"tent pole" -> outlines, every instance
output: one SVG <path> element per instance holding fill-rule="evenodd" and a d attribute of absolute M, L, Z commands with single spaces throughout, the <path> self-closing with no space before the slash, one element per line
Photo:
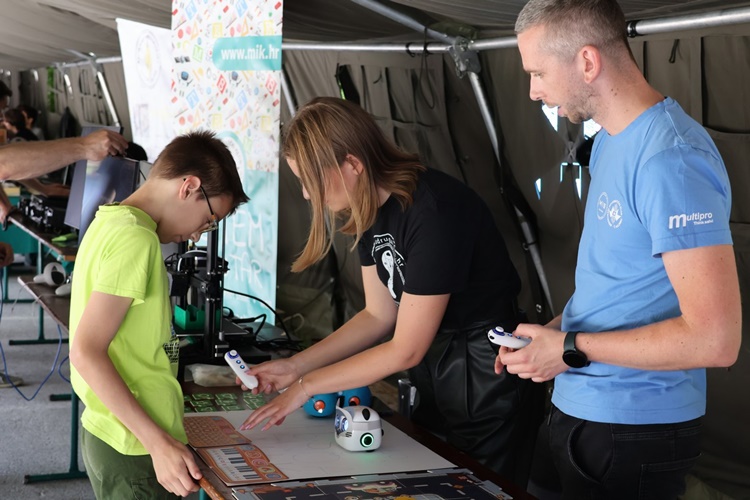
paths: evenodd
<path fill-rule="evenodd" d="M 644 36 L 685 30 L 700 29 L 734 25 L 746 23 L 750 23 L 750 7 L 739 7 L 698 14 L 693 14 L 656 19 L 627 21 L 627 33 L 629 37 Z M 470 49 L 478 50 L 512 48 L 517 46 L 516 36 L 492 38 L 472 41 L 468 44 Z"/>
<path fill-rule="evenodd" d="M 422 41 L 417 41 L 406 43 L 392 43 L 368 44 L 344 42 L 303 42 L 282 42 L 282 50 L 322 51 L 326 50 L 342 52 L 395 52 L 402 53 L 406 52 L 417 53 L 426 52 L 431 53 L 448 52 L 452 46 L 447 44 L 434 42 L 426 43 Z"/>
<path fill-rule="evenodd" d="M 296 104 L 293 97 L 291 93 L 291 88 L 289 84 L 285 73 L 282 66 L 282 68 L 280 72 L 281 76 L 281 88 L 283 95 L 291 116 L 294 117 L 296 110 Z"/>
<path fill-rule="evenodd" d="M 455 43 L 455 38 L 441 32 L 428 28 L 424 25 L 409 16 L 383 4 L 373 0 L 350 0 L 353 2 L 368 9 L 403 25 L 423 33 L 431 38 L 450 44 Z"/>
<path fill-rule="evenodd" d="M 514 210 L 524 236 L 525 243 L 530 253 L 535 267 L 549 308 L 550 313 L 554 318 L 555 314 L 550 291 L 542 263 L 538 244 L 532 228 L 524 214 L 513 204 Z M 489 107 L 481 81 L 477 73 L 469 71 L 468 75 L 484 121 L 498 164 L 502 165 L 496 131 Z"/>
<path fill-rule="evenodd" d="M 70 68 L 82 66 L 86 65 L 90 65 L 92 62 L 98 65 L 110 63 L 122 62 L 122 57 L 120 56 L 105 57 L 89 60 L 88 56 L 82 55 L 80 56 L 86 58 L 86 60 L 79 61 L 75 62 L 65 63 L 61 63 L 58 67 L 65 68 Z M 76 54 L 80 54 L 79 52 L 75 52 Z"/>
<path fill-rule="evenodd" d="M 627 23 L 628 36 L 632 37 L 694 29 L 701 29 L 746 23 L 750 22 L 750 7 L 738 7 L 697 14 L 690 14 L 659 19 L 642 20 L 631 21 Z"/>
<path fill-rule="evenodd" d="M 102 71 L 97 67 L 95 69 L 97 78 L 99 82 L 106 102 L 111 116 L 113 121 L 113 125 L 120 127 L 121 125 L 119 118 L 108 88 L 105 77 Z"/>

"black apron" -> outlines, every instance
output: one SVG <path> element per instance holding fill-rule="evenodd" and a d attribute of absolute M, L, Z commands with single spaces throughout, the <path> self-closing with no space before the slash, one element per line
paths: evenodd
<path fill-rule="evenodd" d="M 502 326 L 508 331 L 513 331 L 518 323 L 515 319 L 508 321 L 501 320 L 478 322 L 456 330 L 440 329 L 420 364 L 409 370 L 410 381 L 417 389 L 417 396 L 411 418 L 418 424 L 428 429 L 452 445 L 523 488 L 526 487 L 538 427 L 543 417 L 544 386 L 509 374 L 504 369 L 501 375 L 494 374 L 495 351 L 487 338 L 487 331 L 494 326 Z"/>

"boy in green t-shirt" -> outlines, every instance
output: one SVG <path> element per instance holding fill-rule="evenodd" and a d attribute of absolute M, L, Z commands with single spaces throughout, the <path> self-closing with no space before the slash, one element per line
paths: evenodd
<path fill-rule="evenodd" d="M 219 220 L 233 213 L 239 205 L 247 201 L 234 160 L 225 145 L 210 132 L 196 132 L 175 138 L 158 157 L 143 185 L 121 203 L 101 206 L 86 233 L 77 254 L 70 313 L 70 348 L 71 378 L 74 390 L 87 407 L 82 415 L 82 448 L 85 465 L 97 498 L 172 498 L 186 495 L 199 489 L 195 481 L 201 474 L 190 450 L 185 446 L 187 439 L 183 425 L 183 397 L 176 375 L 178 356 L 177 339 L 172 334 L 168 281 L 160 244 L 198 239 L 202 233 L 216 229 Z"/>

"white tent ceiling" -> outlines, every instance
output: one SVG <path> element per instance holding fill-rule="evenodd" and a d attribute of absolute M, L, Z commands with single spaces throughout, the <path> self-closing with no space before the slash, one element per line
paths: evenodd
<path fill-rule="evenodd" d="M 100 58 L 120 55 L 115 19 L 122 18 L 162 27 L 170 27 L 171 1 L 162 0 L 3 0 L 0 15 L 0 69 L 20 70 L 79 60 L 79 53 L 93 53 Z M 386 39 L 416 40 L 420 35 L 349 0 L 285 0 L 284 40 L 330 41 Z M 403 10 L 421 23 L 428 25 L 439 24 L 439 31 L 454 31 L 460 28 L 474 32 L 478 38 L 511 34 L 515 17 L 526 0 L 380 0 L 387 6 Z M 750 1 L 715 0 L 620 0 L 628 20 L 650 19 L 750 5 Z"/>

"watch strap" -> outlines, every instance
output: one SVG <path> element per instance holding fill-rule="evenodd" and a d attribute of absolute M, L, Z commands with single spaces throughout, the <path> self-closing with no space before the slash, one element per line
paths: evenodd
<path fill-rule="evenodd" d="M 590 363 L 585 353 L 577 349 L 575 345 L 575 339 L 579 331 L 571 331 L 566 334 L 564 341 L 563 361 L 570 366 L 574 368 L 580 368 L 588 366 Z"/>
<path fill-rule="evenodd" d="M 577 335 L 581 331 L 568 331 L 565 337 L 563 347 L 564 351 L 571 351 L 576 352 L 578 351 L 575 345 L 575 340 Z"/>

